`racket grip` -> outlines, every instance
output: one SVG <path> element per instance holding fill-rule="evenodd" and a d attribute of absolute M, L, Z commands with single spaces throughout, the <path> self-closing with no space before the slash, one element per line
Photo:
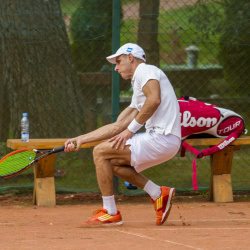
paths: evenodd
<path fill-rule="evenodd" d="M 62 146 L 60 147 L 54 148 L 52 151 L 52 153 L 57 153 L 63 151 L 64 151 L 65 147 L 66 146 Z"/>

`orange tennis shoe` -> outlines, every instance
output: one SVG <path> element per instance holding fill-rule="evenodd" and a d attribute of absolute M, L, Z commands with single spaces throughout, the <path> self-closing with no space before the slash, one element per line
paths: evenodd
<path fill-rule="evenodd" d="M 86 221 L 81 224 L 81 227 L 87 227 L 104 226 L 113 226 L 122 225 L 123 223 L 121 215 L 119 211 L 117 211 L 117 214 L 113 216 L 108 214 L 106 209 L 102 208 L 103 209 L 98 209 L 93 211 L 93 214 L 97 214 L 95 216 L 90 219 Z"/>
<path fill-rule="evenodd" d="M 166 187 L 162 186 L 161 188 L 162 192 L 160 197 L 154 201 L 154 200 L 151 199 L 151 200 L 154 204 L 155 209 L 157 217 L 156 221 L 156 225 L 162 225 L 167 219 L 170 213 L 171 207 L 172 207 L 172 203 L 175 193 L 175 189 L 173 188 Z"/>

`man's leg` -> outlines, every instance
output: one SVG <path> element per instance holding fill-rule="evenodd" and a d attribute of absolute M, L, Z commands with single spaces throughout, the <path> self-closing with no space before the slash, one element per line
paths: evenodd
<path fill-rule="evenodd" d="M 106 144 L 101 147 L 97 146 L 94 150 L 94 160 L 96 167 L 96 172 L 99 186 L 104 197 L 108 197 L 113 196 L 113 175 L 117 176 L 123 180 L 127 181 L 145 190 L 154 200 L 160 197 L 161 193 L 161 190 L 159 186 L 150 181 L 144 176 L 140 173 L 136 172 L 135 168 L 130 166 L 131 158 L 131 152 L 128 145 L 124 149 L 118 150 L 111 148 L 106 149 Z"/>
<path fill-rule="evenodd" d="M 120 178 L 139 187 L 149 194 L 151 196 L 151 200 L 154 204 L 155 209 L 157 217 L 156 224 L 157 225 L 161 225 L 165 222 L 169 215 L 170 214 L 173 198 L 175 194 L 175 189 L 173 188 L 165 187 L 161 187 L 157 185 L 150 180 L 149 180 L 141 174 L 136 172 L 135 169 L 129 166 L 113 166 L 113 170 L 114 174 L 118 176 Z M 115 160 L 111 162 L 113 163 L 117 163 Z"/>
<path fill-rule="evenodd" d="M 113 215 L 117 211 L 116 206 L 114 208 L 115 200 L 114 202 L 113 183 L 113 175 L 116 175 L 123 180 L 127 181 L 139 187 L 149 194 L 153 201 L 154 201 L 161 197 L 162 192 L 162 188 L 151 181 L 140 173 L 136 172 L 135 168 L 130 166 L 131 158 L 131 152 L 129 148 L 129 145 L 124 148 L 126 149 L 114 149 L 110 147 L 110 143 L 104 143 L 94 148 L 94 160 L 96 167 L 96 172 L 99 186 L 101 190 L 103 196 L 104 206 L 108 203 L 107 207 L 113 206 L 111 213 L 113 212 Z"/>
<path fill-rule="evenodd" d="M 111 159 L 118 159 L 123 160 L 127 166 L 130 162 L 130 157 L 131 153 L 128 147 L 124 149 L 115 149 L 111 147 L 109 142 L 105 142 L 95 147 L 93 153 L 93 157 L 96 169 L 97 180 L 102 194 L 103 202 L 103 208 L 97 211 L 97 214 L 89 220 L 82 223 L 82 227 L 88 227 L 104 225 L 119 225 L 123 224 L 121 216 L 119 211 L 117 211 L 113 190 L 113 169 L 111 163 Z"/>
<path fill-rule="evenodd" d="M 114 194 L 113 191 L 113 175 L 112 160 L 115 159 L 124 165 L 130 165 L 131 157 L 131 151 L 129 150 L 129 146 L 126 146 L 125 149 L 115 149 L 110 147 L 111 143 L 107 142 L 103 142 L 105 143 L 100 144 L 94 148 L 93 155 L 93 157 L 96 169 L 96 173 L 99 187 L 103 196 L 110 196 Z"/>
<path fill-rule="evenodd" d="M 130 166 L 130 158 L 125 158 L 118 156 L 113 155 L 111 159 L 108 161 L 110 165 L 113 170 L 112 175 L 114 174 L 123 180 L 127 181 L 141 188 L 151 196 L 151 200 L 154 204 L 155 209 L 157 218 L 156 225 L 161 225 L 165 222 L 169 215 L 171 209 L 172 203 L 173 198 L 175 194 L 175 188 L 161 187 L 154 183 L 141 174 L 136 172 L 134 168 Z M 98 152 L 94 155 L 100 159 L 109 159 L 109 155 L 103 156 L 102 151 Z M 108 203 L 104 204 L 106 199 L 111 198 L 110 196 L 107 197 L 103 196 L 104 206 L 109 207 Z M 110 187 L 110 194 L 113 193 L 113 180 Z M 113 204 L 115 204 L 114 197 L 112 194 L 113 200 Z M 101 174 L 101 179 L 103 178 L 103 174 Z M 130 149 L 129 152 L 130 154 Z"/>
<path fill-rule="evenodd" d="M 149 194 L 152 199 L 153 200 L 154 200 L 158 199 L 161 195 L 161 187 L 157 185 L 140 173 L 137 173 L 133 167 L 129 166 L 117 166 L 117 164 L 118 165 L 116 160 L 110 162 L 114 163 L 116 162 L 116 166 L 114 166 L 113 167 L 113 173 L 121 179 L 126 181 L 132 184 L 137 186 L 142 189 L 147 193 Z"/>
<path fill-rule="evenodd" d="M 103 196 L 103 209 L 99 214 L 83 224 L 88 224 L 92 225 L 94 220 L 96 224 L 107 224 L 115 220 L 114 224 L 122 225 L 121 217 L 119 212 L 116 208 L 114 196 L 113 191 L 113 175 L 116 175 L 122 179 L 127 181 L 139 187 L 148 193 L 151 197 L 155 205 L 155 209 L 157 214 L 157 219 L 156 224 L 161 225 L 166 219 L 169 213 L 169 211 L 165 217 L 164 212 L 172 208 L 167 209 L 167 203 L 169 199 L 171 205 L 174 194 L 169 188 L 163 187 L 158 186 L 141 174 L 136 172 L 134 168 L 130 166 L 131 158 L 131 152 L 128 145 L 123 149 L 114 149 L 110 147 L 110 143 L 106 142 L 95 147 L 93 154 L 96 167 L 97 180 Z M 107 218 L 108 222 L 103 223 L 99 218 Z M 110 219 L 105 215 L 110 214 L 112 218 Z M 162 208 L 161 204 L 165 205 Z M 115 214 L 116 210 L 118 214 Z M 108 208 L 110 212 L 107 211 Z"/>

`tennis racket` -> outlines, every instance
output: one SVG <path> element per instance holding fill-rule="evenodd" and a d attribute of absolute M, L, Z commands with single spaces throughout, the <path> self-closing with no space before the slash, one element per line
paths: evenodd
<path fill-rule="evenodd" d="M 60 146 L 62 147 L 55 148 L 51 150 L 46 150 L 26 149 L 22 149 L 11 152 L 0 160 L 0 178 L 8 178 L 16 175 L 26 170 L 34 164 L 40 160 L 48 156 L 49 155 L 63 151 L 64 151 L 65 146 Z"/>
<path fill-rule="evenodd" d="M 62 146 L 49 150 L 25 149 L 22 149 L 11 152 L 0 160 L 0 178 L 8 178 L 16 175 L 26 170 L 34 164 L 40 160 L 52 154 L 53 154 L 64 151 L 65 147 L 66 146 Z M 81 145 L 81 148 L 88 148 L 93 147 L 105 141 L 106 140 L 101 140 L 103 141 L 99 141 L 87 143 Z M 77 147 L 76 142 L 74 142 L 75 146 L 76 147 Z"/>

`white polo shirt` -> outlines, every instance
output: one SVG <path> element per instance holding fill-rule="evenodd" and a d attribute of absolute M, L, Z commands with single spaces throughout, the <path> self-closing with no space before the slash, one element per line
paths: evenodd
<path fill-rule="evenodd" d="M 181 124 L 179 106 L 174 90 L 170 82 L 164 72 L 155 66 L 143 63 L 139 64 L 134 73 L 133 78 L 131 82 L 133 89 L 133 94 L 131 103 L 129 107 L 135 108 L 140 111 L 145 102 L 146 98 L 142 90 L 144 86 L 149 80 L 154 79 L 158 80 L 160 84 L 161 94 L 161 103 L 153 115 L 147 121 L 145 125 L 146 130 L 150 130 L 153 129 L 156 133 L 163 134 L 173 134 L 181 139 Z"/>

